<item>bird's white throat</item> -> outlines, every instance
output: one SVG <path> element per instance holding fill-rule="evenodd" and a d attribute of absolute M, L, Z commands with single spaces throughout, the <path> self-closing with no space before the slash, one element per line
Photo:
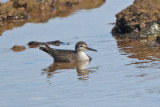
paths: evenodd
<path fill-rule="evenodd" d="M 79 51 L 77 54 L 77 61 L 89 61 L 90 59 L 87 54 L 83 51 Z"/>

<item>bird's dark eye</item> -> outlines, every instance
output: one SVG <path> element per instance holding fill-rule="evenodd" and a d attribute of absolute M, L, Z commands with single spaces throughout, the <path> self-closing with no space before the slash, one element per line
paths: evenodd
<path fill-rule="evenodd" d="M 84 47 L 82 45 L 79 47 Z"/>

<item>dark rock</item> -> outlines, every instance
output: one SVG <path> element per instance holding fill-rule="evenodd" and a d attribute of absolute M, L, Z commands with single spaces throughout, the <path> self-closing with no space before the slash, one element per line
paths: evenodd
<path fill-rule="evenodd" d="M 60 46 L 61 44 L 65 44 L 65 43 L 58 40 L 54 41 L 47 42 L 47 44 L 51 45 Z"/>
<path fill-rule="evenodd" d="M 41 45 L 45 43 L 43 42 L 31 41 L 27 44 L 30 45 Z"/>
<path fill-rule="evenodd" d="M 156 39 L 157 42 L 160 43 L 160 36 L 157 36 Z"/>
<path fill-rule="evenodd" d="M 74 4 L 68 1 L 65 3 L 65 6 L 70 7 L 74 6 L 72 5 Z"/>
<path fill-rule="evenodd" d="M 28 44 L 29 47 L 31 48 L 35 48 L 41 46 L 39 45 L 44 45 L 46 43 L 44 42 L 40 42 L 34 41 L 30 41 Z"/>
<path fill-rule="evenodd" d="M 148 31 L 152 30 L 152 25 L 154 25 L 155 21 L 159 26 L 160 22 L 160 0 L 135 0 L 133 4 L 120 12 L 116 15 L 117 21 L 116 19 L 116 24 L 112 30 L 113 35 L 116 34 L 123 34 L 137 32 L 143 32 L 143 33 L 147 32 L 147 33 L 143 35 L 146 35 L 150 33 Z"/>
<path fill-rule="evenodd" d="M 69 43 L 65 43 L 58 40 L 54 41 L 44 42 L 30 41 L 28 44 L 28 46 L 31 48 L 39 47 L 41 45 L 47 44 L 51 45 L 60 46 L 62 44 L 67 44 Z"/>

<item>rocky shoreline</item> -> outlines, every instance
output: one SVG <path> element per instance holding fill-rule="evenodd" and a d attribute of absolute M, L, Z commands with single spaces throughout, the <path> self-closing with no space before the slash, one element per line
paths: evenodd
<path fill-rule="evenodd" d="M 11 0 L 9 1 L 4 3 L 0 3 L 0 36 L 5 30 L 9 30 L 15 27 L 23 26 L 26 23 L 44 23 L 48 21 L 49 19 L 57 17 L 64 17 L 68 16 L 74 12 L 81 9 L 89 9 L 96 8 L 102 5 L 105 1 L 106 0 Z M 117 37 L 141 38 L 145 38 L 150 36 L 154 36 L 154 37 L 159 39 L 160 37 L 160 9 L 159 4 L 160 6 L 160 0 L 135 0 L 132 5 L 131 5 L 117 14 L 116 15 L 116 23 L 112 30 L 112 34 Z"/>
<path fill-rule="evenodd" d="M 116 19 L 117 17 L 116 23 L 113 29 L 112 30 L 112 34 L 115 36 L 120 37 L 124 37 L 129 34 L 131 38 L 132 37 L 147 37 L 151 35 L 156 36 L 154 37 L 160 36 L 159 34 L 160 28 L 160 9 L 159 4 L 160 6 L 160 0 L 135 0 L 133 4 L 128 7 L 117 14 L 116 15 Z"/>
<path fill-rule="evenodd" d="M 5 30 L 9 30 L 15 27 L 23 26 L 26 23 L 44 23 L 48 21 L 49 19 L 57 17 L 64 17 L 68 16 L 74 12 L 81 9 L 89 9 L 96 8 L 102 5 L 105 1 L 106 0 L 11 0 L 9 1 L 4 3 L 0 3 L 0 36 Z"/>

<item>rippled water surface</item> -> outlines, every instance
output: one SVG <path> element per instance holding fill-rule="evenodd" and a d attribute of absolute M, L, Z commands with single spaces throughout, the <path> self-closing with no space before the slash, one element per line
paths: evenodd
<path fill-rule="evenodd" d="M 0 37 L 0 106 L 3 107 L 38 106 L 51 107 L 71 106 L 87 107 L 92 106 L 99 107 L 133 107 L 137 106 L 142 107 L 158 107 L 160 104 L 160 85 L 159 87 L 160 79 L 160 54 L 159 47 L 152 46 L 145 40 L 122 39 L 113 37 L 111 31 L 113 25 L 109 24 L 115 22 L 115 14 L 133 3 L 133 0 L 112 0 L 108 0 L 102 5 L 100 7 L 86 10 L 79 10 L 67 17 L 50 19 L 47 23 L 27 23 L 21 27 L 13 28 L 12 30 L 8 30 L 2 33 Z M 66 64 L 60 63 L 53 63 L 53 59 L 48 55 L 37 48 L 28 48 L 24 51 L 18 52 L 14 52 L 10 49 L 15 45 L 21 45 L 27 47 L 27 43 L 34 40 L 44 42 L 58 40 L 70 43 L 69 45 L 51 46 L 55 48 L 66 49 L 74 49 L 74 46 L 77 41 L 83 41 L 87 42 L 88 46 L 98 50 L 98 52 L 88 52 L 86 53 L 93 58 L 92 62 L 79 63 L 75 64 L 71 63 Z"/>

